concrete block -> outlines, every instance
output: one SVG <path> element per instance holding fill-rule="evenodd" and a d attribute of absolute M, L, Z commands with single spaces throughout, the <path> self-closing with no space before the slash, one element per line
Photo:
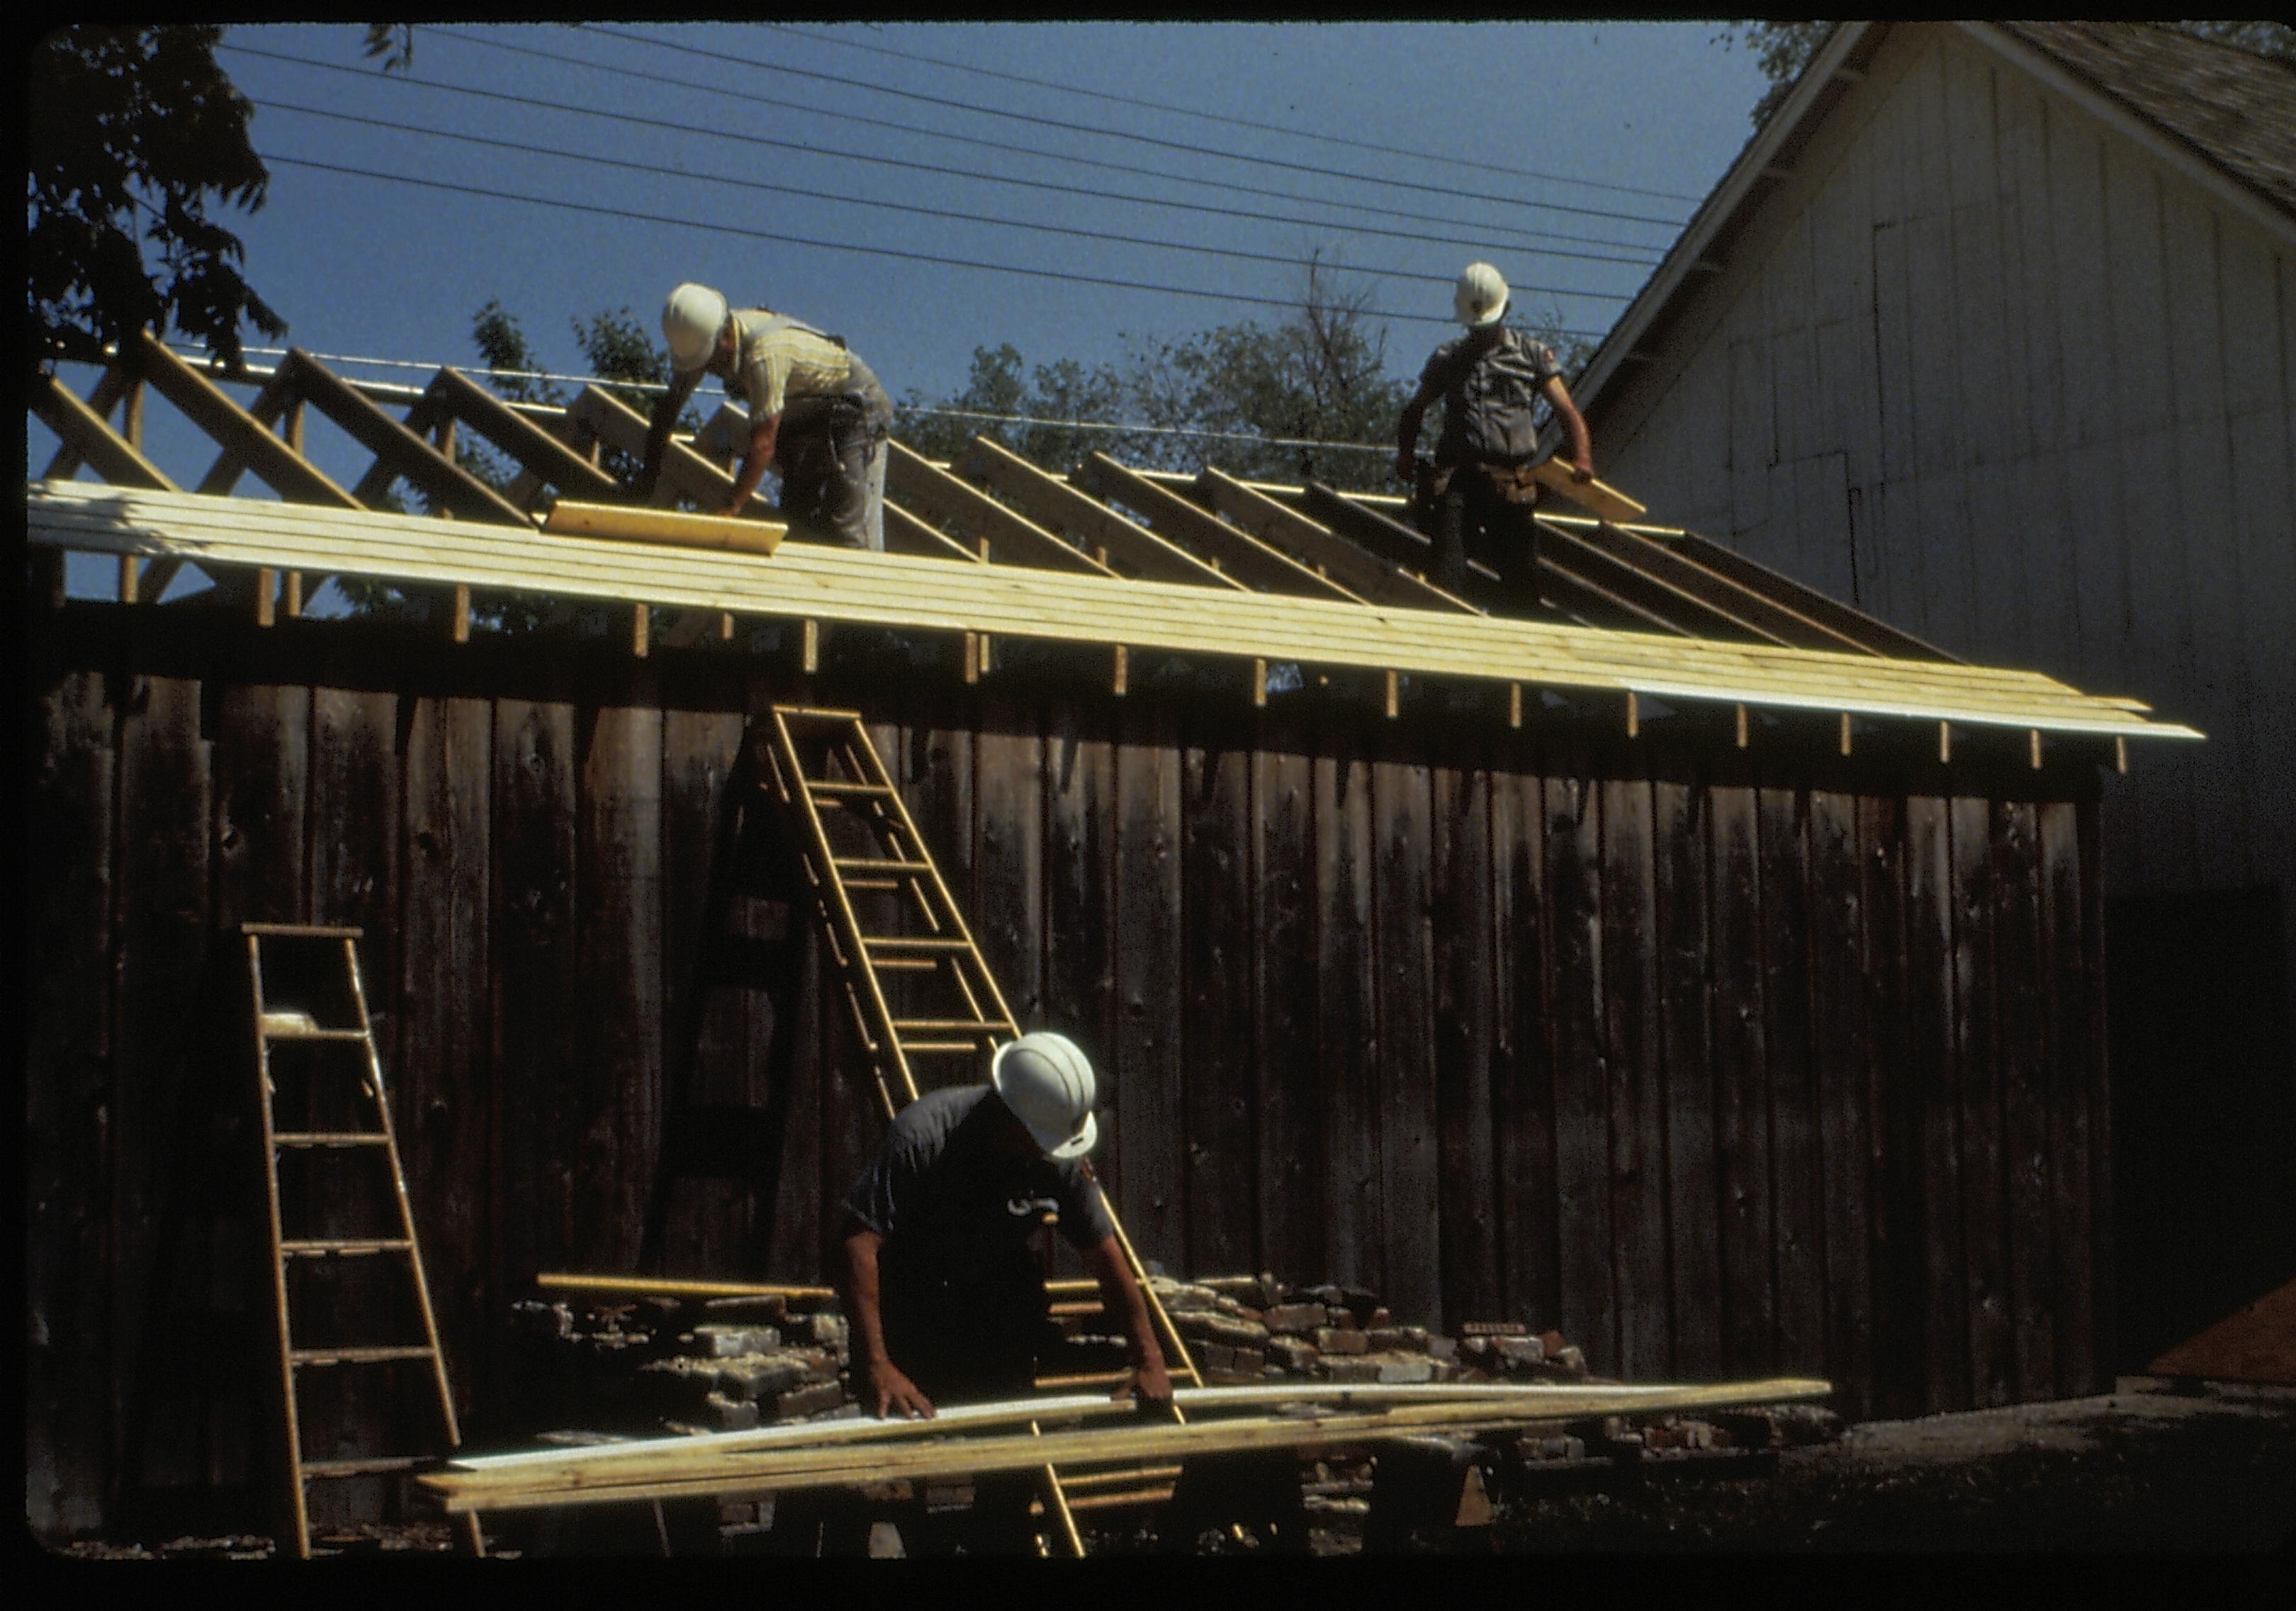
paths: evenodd
<path fill-rule="evenodd" d="M 1320 1356 L 1319 1351 L 1309 1342 L 1295 1336 L 1277 1336 L 1270 1338 L 1267 1346 L 1267 1353 L 1270 1361 L 1289 1371 L 1305 1373 L 1312 1369 Z"/>
<path fill-rule="evenodd" d="M 1314 1336 L 1315 1346 L 1324 1355 L 1344 1354 L 1361 1355 L 1370 1351 L 1366 1335 L 1358 1330 L 1325 1327 L 1318 1329 Z"/>
<path fill-rule="evenodd" d="M 694 1327 L 689 1335 L 694 1351 L 704 1357 L 720 1359 L 771 1352 L 782 1346 L 782 1333 L 775 1327 L 706 1323 Z"/>
<path fill-rule="evenodd" d="M 1325 1305 L 1310 1303 L 1286 1303 L 1267 1309 L 1262 1312 L 1261 1321 L 1271 1332 L 1297 1336 L 1308 1334 L 1330 1323 Z"/>
<path fill-rule="evenodd" d="M 1377 1380 L 1383 1384 L 1407 1384 L 1430 1382 L 1433 1376 L 1433 1362 L 1423 1354 L 1382 1353 L 1363 1356 L 1378 1363 Z"/>
<path fill-rule="evenodd" d="M 844 1388 L 834 1380 L 798 1387 L 775 1395 L 770 1410 L 771 1419 L 783 1420 L 818 1414 L 842 1407 L 849 1401 Z M 767 1407 L 761 1403 L 758 1407 L 762 1415 Z"/>
<path fill-rule="evenodd" d="M 755 1427 L 758 1422 L 758 1406 L 753 1401 L 733 1399 L 715 1390 L 705 1394 L 702 1402 L 709 1424 L 714 1431 L 740 1431 Z"/>
<path fill-rule="evenodd" d="M 1339 1384 L 1374 1383 L 1380 1381 L 1380 1361 L 1359 1355 L 1350 1356 L 1326 1357 L 1318 1363 L 1318 1372 L 1324 1378 Z"/>

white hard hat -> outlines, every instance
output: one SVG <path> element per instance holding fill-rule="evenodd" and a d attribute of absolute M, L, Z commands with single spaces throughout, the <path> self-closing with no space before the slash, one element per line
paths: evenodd
<path fill-rule="evenodd" d="M 1497 269 L 1488 263 L 1478 262 L 1471 264 L 1459 275 L 1455 290 L 1455 316 L 1460 324 L 1472 328 L 1488 325 L 1505 316 L 1508 300 L 1508 287 Z"/>
<path fill-rule="evenodd" d="M 675 370 L 682 373 L 703 368 L 730 312 L 726 297 L 709 287 L 687 282 L 676 287 L 667 299 L 662 316 L 662 327 Z"/>
<path fill-rule="evenodd" d="M 1061 1033 L 1033 1032 L 998 1048 L 991 1059 L 990 1078 L 995 1090 L 1049 1158 L 1066 1159 L 1084 1156 L 1097 1144 L 1097 1123 L 1093 1109 L 1096 1086 L 1092 1067 L 1082 1051 Z"/>

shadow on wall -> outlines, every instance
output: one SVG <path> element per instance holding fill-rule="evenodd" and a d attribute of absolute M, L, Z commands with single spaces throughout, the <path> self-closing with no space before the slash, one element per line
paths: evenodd
<path fill-rule="evenodd" d="M 2107 902 L 2107 993 L 2112 1087 L 2119 1371 L 2141 1372 L 2149 1360 L 2296 1275 L 2296 1056 L 2292 1050 L 2283 892 L 2268 887 L 2123 898 Z"/>

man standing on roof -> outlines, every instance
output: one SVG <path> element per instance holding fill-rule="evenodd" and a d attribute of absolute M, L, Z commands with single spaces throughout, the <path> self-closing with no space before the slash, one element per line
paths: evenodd
<path fill-rule="evenodd" d="M 672 290 L 661 322 L 672 361 L 673 381 L 653 412 L 638 490 L 651 497 L 674 424 L 705 371 L 743 394 L 751 423 L 749 446 L 725 514 L 740 514 L 769 467 L 778 467 L 782 481 L 780 511 L 787 517 L 814 524 L 849 547 L 882 551 L 882 489 L 893 408 L 872 370 L 837 337 L 765 308 L 731 309 L 722 293 L 689 282 Z"/>
<path fill-rule="evenodd" d="M 1100 1188 L 1084 1158 L 1097 1142 L 1094 1070 L 1079 1048 L 1061 1034 L 1037 1031 L 997 1048 L 987 1084 L 932 1090 L 910 1104 L 894 1119 L 882 1147 L 845 1197 L 846 1303 L 855 1361 L 866 1372 L 861 1402 L 880 1417 L 932 1418 L 937 1403 L 1029 1397 L 1051 1331 L 1041 1258 L 1030 1243 L 1049 1216 L 1097 1278 L 1107 1314 L 1123 1325 L 1132 1369 L 1112 1397 L 1168 1402 L 1172 1390 L 1143 1295 L 1129 1269 Z M 975 1512 L 1002 1546 L 1019 1542 L 1035 1480 L 1024 1475 L 1016 1483 L 977 1482 Z"/>
<path fill-rule="evenodd" d="M 1423 412 L 1439 397 L 1446 409 L 1428 488 L 1434 504 L 1435 585 L 1456 593 L 1464 583 L 1470 542 L 1487 553 L 1496 570 L 1536 596 L 1537 529 L 1530 518 L 1538 488 L 1530 473 L 1553 450 L 1540 451 L 1532 406 L 1543 397 L 1568 435 L 1572 478 L 1582 484 L 1595 479 L 1591 441 L 1585 421 L 1570 398 L 1553 349 L 1503 325 L 1509 289 L 1495 267 L 1479 261 L 1464 268 L 1455 285 L 1455 316 L 1468 332 L 1434 351 L 1400 417 L 1397 474 L 1416 487 L 1421 478 L 1415 448 Z"/>

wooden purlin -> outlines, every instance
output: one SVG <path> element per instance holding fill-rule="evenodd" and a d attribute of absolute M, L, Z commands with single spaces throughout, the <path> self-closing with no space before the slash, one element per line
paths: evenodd
<path fill-rule="evenodd" d="M 985 437 L 976 437 L 954 468 L 987 486 L 1040 525 L 1062 532 L 1086 550 L 1101 553 L 1111 568 L 1147 579 L 1201 584 L 1236 591 L 1247 590 L 1244 584 L 1212 567 L 1185 549 L 1114 512 L 1071 485 L 1050 474 Z"/>
<path fill-rule="evenodd" d="M 1554 686 L 1639 691 L 1657 697 L 2054 731 L 2197 737 L 2191 727 L 2143 719 L 2140 702 L 2087 695 L 2034 672 L 1620 632 L 1092 577 L 846 551 L 824 544 L 786 544 L 769 565 L 702 552 L 633 551 L 636 546 L 570 538 L 545 547 L 504 528 L 449 520 L 292 508 L 279 504 L 45 482 L 28 489 L 28 533 L 35 543 L 103 554 L 168 552 L 209 564 L 300 568 L 660 605 L 1079 643 L 1101 643 Z"/>
<path fill-rule="evenodd" d="M 1226 522 L 1175 493 L 1095 451 L 1078 467 L 1074 479 L 1103 497 L 1128 505 L 1170 540 L 1187 547 L 1249 587 L 1274 592 L 1362 603 L 1355 593 Z"/>
<path fill-rule="evenodd" d="M 908 508 L 954 527 L 972 544 L 987 544 L 990 561 L 1109 576 L 1115 573 L 1069 542 L 1010 509 L 897 441 L 888 442 L 887 493 L 898 495 Z"/>
<path fill-rule="evenodd" d="M 1420 608 L 1483 613 L 1480 609 L 1398 564 L 1367 550 L 1216 468 L 1206 467 L 1193 485 L 1199 498 L 1240 528 L 1335 580 L 1368 601 Z"/>

